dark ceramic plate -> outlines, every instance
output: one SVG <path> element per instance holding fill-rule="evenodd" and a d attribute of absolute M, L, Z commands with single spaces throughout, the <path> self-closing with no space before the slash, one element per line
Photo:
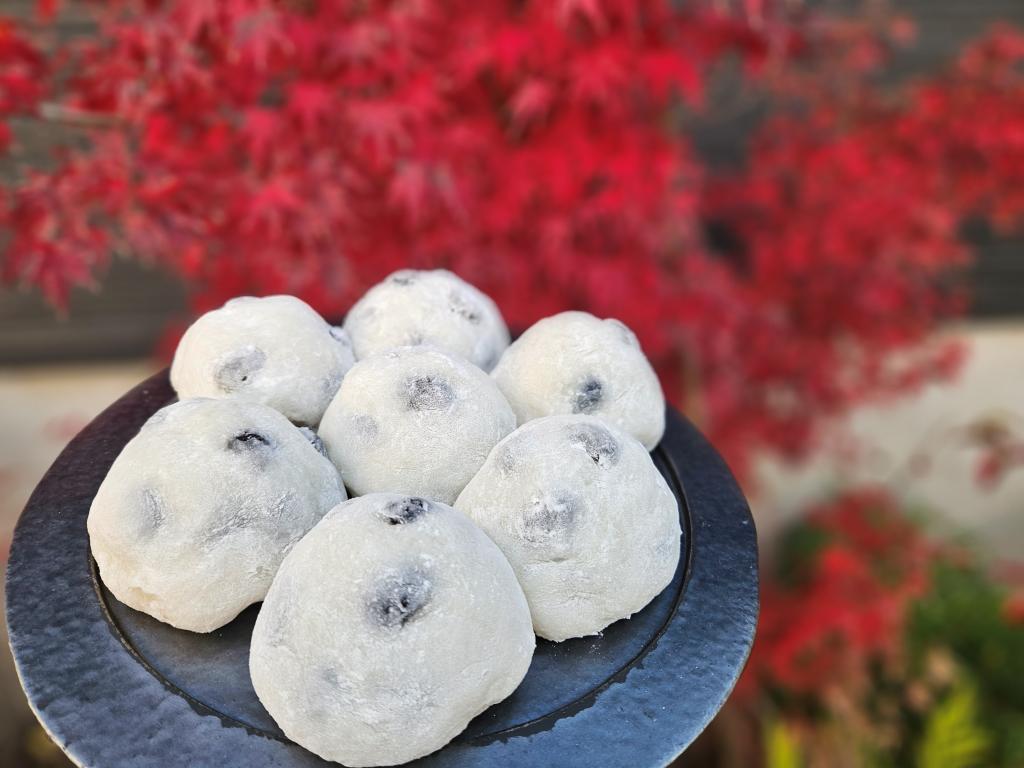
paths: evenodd
<path fill-rule="evenodd" d="M 252 606 L 226 627 L 205 636 L 176 630 L 121 604 L 103 587 L 89 552 L 86 523 L 90 503 L 114 458 L 147 418 L 174 398 L 165 371 L 127 393 L 73 440 L 37 487 L 16 528 L 7 576 L 7 618 L 11 644 L 21 680 L 34 711 L 53 739 L 76 763 L 93 768 L 182 765 L 193 766 L 308 767 L 329 765 L 286 739 L 255 697 L 247 672 L 248 642 L 258 607 Z M 599 636 L 555 644 L 540 640 L 528 676 L 512 697 L 481 714 L 452 744 L 410 766 L 535 766 L 664 766 L 678 756 L 708 724 L 732 690 L 752 645 L 758 609 L 757 549 L 754 527 L 745 501 L 723 461 L 690 423 L 670 409 L 666 434 L 652 456 L 680 501 L 684 554 L 672 584 L 642 612 L 610 626 Z"/>

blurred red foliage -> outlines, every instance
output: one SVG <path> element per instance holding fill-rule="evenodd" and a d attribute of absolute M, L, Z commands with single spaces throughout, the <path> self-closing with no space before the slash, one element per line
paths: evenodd
<path fill-rule="evenodd" d="M 22 36 L 11 22 L 0 17 L 0 153 L 9 147 L 11 135 L 5 119 L 17 114 L 31 112 L 42 95 L 46 66 L 43 56 Z"/>
<path fill-rule="evenodd" d="M 912 514 L 888 491 L 870 488 L 846 492 L 814 507 L 785 531 L 762 574 L 762 607 L 757 639 L 751 657 L 724 717 L 731 724 L 720 731 L 723 743 L 745 733 L 745 743 L 734 754 L 734 765 L 860 766 L 865 765 L 940 765 L 952 754 L 965 765 L 1019 766 L 1024 753 L 1020 738 L 1024 700 L 1024 599 L 1020 563 L 994 564 L 991 551 L 935 537 L 925 509 Z M 953 715 L 951 710 L 966 690 L 975 702 Z M 794 754 L 799 759 L 774 761 L 779 754 Z"/>
<path fill-rule="evenodd" d="M 1007 598 L 1004 611 L 1007 622 L 1013 624 L 1020 625 L 1024 625 L 1024 593 L 1011 596 Z"/>
<path fill-rule="evenodd" d="M 51 171 L 27 171 L 7 190 L 0 213 L 5 279 L 37 285 L 58 306 L 118 251 L 167 266 L 190 282 L 197 311 L 241 293 L 295 292 L 328 314 L 340 314 L 366 287 L 397 267 L 446 265 L 493 294 L 514 327 L 571 306 L 622 319 L 637 331 L 675 399 L 708 431 L 741 472 L 750 449 L 765 444 L 795 454 L 806 448 L 817 420 L 871 394 L 900 391 L 955 369 L 957 350 L 921 344 L 938 319 L 961 306 L 948 276 L 966 260 L 957 229 L 964 217 L 979 214 L 1014 223 L 1024 201 L 1024 37 L 1001 30 L 967 52 L 948 77 L 885 93 L 870 83 L 890 47 L 912 36 L 907 23 L 832 22 L 767 2 L 745 3 L 741 12 L 709 0 L 674 9 L 664 0 L 221 0 L 110 0 L 94 4 L 100 35 L 65 43 L 53 58 L 63 75 L 45 84 L 48 113 L 89 127 L 90 148 L 67 150 Z M 779 108 L 757 131 L 746 169 L 726 176 L 702 163 L 678 123 L 705 108 L 707 81 L 724 58 L 739 58 L 747 87 L 770 95 Z M 3 26 L 0 62 L 0 95 L 0 118 L 41 98 L 40 57 Z"/>
<path fill-rule="evenodd" d="M 762 582 L 762 609 L 756 646 L 740 687 L 741 692 L 780 690 L 791 696 L 819 697 L 834 687 L 856 698 L 867 691 L 873 683 L 872 673 L 877 667 L 897 664 L 903 652 L 908 606 L 927 590 L 929 567 L 934 554 L 921 529 L 908 520 L 893 497 L 879 488 L 854 491 L 810 510 L 797 538 L 784 541 L 780 562 L 800 564 L 797 570 L 775 576 L 769 574 Z"/>

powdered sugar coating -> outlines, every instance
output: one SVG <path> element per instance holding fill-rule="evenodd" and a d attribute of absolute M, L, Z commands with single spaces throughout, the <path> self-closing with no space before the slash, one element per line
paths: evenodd
<path fill-rule="evenodd" d="M 542 319 L 533 325 L 505 351 L 492 375 L 514 410 L 520 425 L 543 416 L 566 414 L 583 414 L 597 417 L 629 433 L 651 451 L 660 440 L 665 430 L 665 399 L 658 379 L 632 331 L 620 321 L 613 319 L 602 320 L 588 313 L 572 311 Z"/>
<path fill-rule="evenodd" d="M 672 580 L 680 554 L 680 530 L 678 503 L 643 446 L 627 434 L 590 416 L 551 416 L 530 421 L 500 442 L 455 502 L 455 507 L 473 519 L 506 554 L 528 599 L 537 635 L 556 641 L 598 633 L 609 624 L 641 610 Z"/>
<path fill-rule="evenodd" d="M 91 549 L 105 584 L 121 602 L 181 629 L 205 633 L 228 623 L 245 607 L 263 598 L 280 563 L 291 547 L 336 504 L 345 499 L 345 490 L 335 468 L 286 417 L 264 405 L 232 400 L 192 399 L 172 404 L 155 413 L 118 456 L 92 502 L 88 522 Z"/>
<path fill-rule="evenodd" d="M 428 344 L 462 357 L 486 371 L 492 368 L 509 343 L 509 332 L 495 303 L 479 290 L 447 270 L 402 270 L 394 273 L 368 291 L 352 308 L 346 318 L 344 327 L 351 337 L 357 360 L 392 347 Z"/>
<path fill-rule="evenodd" d="M 323 418 L 319 433 L 331 458 L 355 495 L 381 491 L 406 493 L 451 503 L 480 466 L 496 443 L 515 428 L 515 415 L 494 382 L 480 369 L 459 358 L 429 346 L 395 348 L 359 361 L 350 371 Z"/>
<path fill-rule="evenodd" d="M 289 738 L 322 757 L 355 767 L 400 764 L 437 750 L 462 731 L 473 717 L 513 692 L 527 672 L 535 645 L 527 602 L 506 559 L 488 537 L 465 516 L 438 502 L 395 494 L 374 494 L 350 500 L 335 509 L 295 547 L 282 565 L 257 618 L 251 642 L 250 673 L 258 697 Z"/>
<path fill-rule="evenodd" d="M 316 426 L 345 374 L 355 361 L 350 340 L 341 328 L 332 328 L 312 308 L 296 297 L 280 295 L 261 298 L 241 297 L 229 301 L 221 308 L 204 314 L 191 325 L 179 343 L 171 369 L 171 382 L 179 397 L 233 398 L 262 403 L 278 410 L 295 423 Z"/>

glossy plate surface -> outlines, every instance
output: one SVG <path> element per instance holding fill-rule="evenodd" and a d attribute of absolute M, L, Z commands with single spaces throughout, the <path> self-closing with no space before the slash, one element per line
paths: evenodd
<path fill-rule="evenodd" d="M 259 606 L 252 606 L 227 626 L 206 636 L 177 630 L 120 604 L 102 585 L 89 551 L 85 520 L 93 497 L 118 452 L 152 413 L 175 398 L 164 371 L 123 396 L 71 442 L 38 486 L 17 525 L 7 571 L 7 621 L 16 664 L 31 705 L 48 732 L 76 763 L 93 768 L 182 765 L 314 767 L 330 765 L 288 741 L 255 697 L 248 675 L 248 642 Z M 756 535 L 747 505 L 725 464 L 690 423 L 670 409 L 666 434 L 652 457 L 680 501 L 684 553 L 673 582 L 643 611 L 606 629 L 601 635 L 556 644 L 541 640 L 526 680 L 510 698 L 482 714 L 452 743 L 412 766 L 662 766 L 672 761 L 703 730 L 727 698 L 750 651 L 758 612 Z"/>

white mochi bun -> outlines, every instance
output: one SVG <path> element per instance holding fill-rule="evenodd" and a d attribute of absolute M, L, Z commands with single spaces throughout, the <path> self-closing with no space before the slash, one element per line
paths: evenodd
<path fill-rule="evenodd" d="M 396 494 L 373 494 L 348 501 L 334 510 L 296 546 L 282 565 L 258 616 L 251 643 L 250 670 L 254 688 L 264 706 L 289 738 L 323 758 L 354 767 L 402 764 L 437 750 L 461 732 L 473 717 L 512 693 L 528 671 L 535 645 L 528 606 L 509 564 L 493 542 L 465 516 L 442 503 Z"/>
<path fill-rule="evenodd" d="M 660 440 L 665 430 L 665 399 L 658 379 L 632 331 L 620 321 L 613 319 L 602 320 L 588 313 L 572 311 L 539 320 L 506 350 L 492 375 L 514 410 L 520 425 L 543 416 L 566 414 L 583 414 L 597 417 L 627 432 L 651 451 Z"/>
<path fill-rule="evenodd" d="M 346 317 L 344 328 L 351 337 L 357 360 L 392 347 L 428 344 L 462 357 L 486 371 L 492 368 L 509 343 L 509 332 L 495 303 L 481 291 L 447 270 L 400 270 L 370 289 L 352 308 Z"/>
<path fill-rule="evenodd" d="M 496 443 L 515 428 L 515 415 L 494 382 L 481 370 L 462 359 L 429 346 L 395 348 L 359 361 L 349 372 L 323 418 L 319 431 L 328 452 L 355 496 L 384 490 L 423 496 L 450 504 L 479 468 Z"/>
<path fill-rule="evenodd" d="M 264 404 L 276 409 L 297 424 L 316 426 L 354 360 L 350 341 L 342 329 L 329 326 L 319 314 L 297 297 L 283 296 L 243 297 L 230 300 L 221 308 L 204 314 L 189 327 L 178 345 L 171 368 L 171 383 L 179 397 L 235 398 Z"/>
<path fill-rule="evenodd" d="M 94 498 L 87 521 L 91 549 L 105 585 L 122 603 L 181 629 L 205 633 L 226 624 L 249 605 L 263 599 L 277 569 L 290 548 L 346 495 L 344 487 L 332 463 L 311 444 L 312 432 L 294 427 L 283 415 L 264 405 L 233 400 L 191 399 L 169 405 L 152 416 L 118 456 Z"/>
<path fill-rule="evenodd" d="M 527 597 L 537 635 L 556 641 L 598 633 L 611 623 L 640 611 L 671 582 L 680 556 L 680 525 L 677 501 L 643 446 L 629 435 L 590 416 L 552 416 L 528 422 L 497 445 L 481 469 L 462 492 L 454 505 L 477 523 L 506 554 Z"/>

